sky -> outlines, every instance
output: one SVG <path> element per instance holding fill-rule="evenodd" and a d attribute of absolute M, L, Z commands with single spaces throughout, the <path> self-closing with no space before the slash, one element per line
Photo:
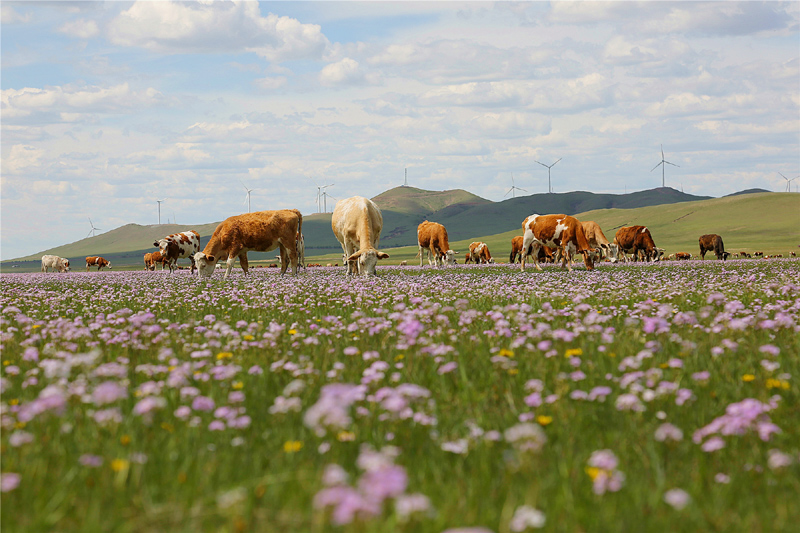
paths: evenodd
<path fill-rule="evenodd" d="M 716 197 L 751 188 L 785 191 L 785 179 L 800 175 L 800 2 L 498 2 L 25 2 L 1 2 L 0 108 L 0 257 L 10 259 L 86 238 L 93 224 L 101 233 L 129 223 L 158 224 L 158 199 L 162 199 L 160 220 L 187 226 L 216 221 L 247 211 L 245 187 L 250 188 L 252 210 L 299 208 L 304 214 L 317 213 L 317 186 L 329 185 L 328 212 L 336 200 L 356 195 L 371 197 L 403 183 L 406 168 L 409 185 L 430 190 L 464 189 L 496 202 L 504 199 L 514 181 L 520 195 L 547 192 L 548 166 L 560 159 L 551 169 L 553 192 L 580 190 L 617 194 L 660 187 L 663 144 L 666 185 L 689 193 Z"/>

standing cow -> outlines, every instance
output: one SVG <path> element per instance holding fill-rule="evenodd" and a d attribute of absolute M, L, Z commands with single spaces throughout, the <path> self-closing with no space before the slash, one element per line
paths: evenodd
<path fill-rule="evenodd" d="M 287 271 L 290 263 L 292 267 L 292 274 L 296 276 L 298 267 L 298 235 L 302 230 L 302 215 L 297 209 L 285 209 L 283 210 L 254 212 L 230 217 L 219 224 L 202 252 L 197 252 L 193 257 L 193 264 L 197 264 L 199 277 L 210 277 L 217 263 L 224 255 L 227 261 L 227 266 L 224 278 L 228 278 L 237 257 L 245 274 L 249 271 L 248 251 L 267 252 L 279 247 L 281 264 L 281 275 Z"/>
<path fill-rule="evenodd" d="M 488 247 L 484 242 L 472 242 L 469 246 L 469 256 L 471 261 L 477 264 L 491 263 L 495 263 L 494 259 L 493 259 Z"/>
<path fill-rule="evenodd" d="M 90 267 L 94 266 L 98 266 L 98 271 L 105 267 L 111 269 L 111 263 L 102 257 L 98 256 L 90 256 L 85 258 L 86 264 L 86 271 L 89 271 Z"/>
<path fill-rule="evenodd" d="M 145 270 L 154 271 L 157 264 L 160 264 L 163 271 L 165 263 L 165 258 L 161 254 L 159 250 L 154 252 L 144 254 L 144 258 Z"/>
<path fill-rule="evenodd" d="M 699 237 L 699 244 L 701 259 L 704 259 L 706 252 L 713 251 L 717 259 L 726 260 L 730 254 L 724 250 L 724 245 L 721 237 L 716 234 L 706 234 Z"/>
<path fill-rule="evenodd" d="M 423 260 L 424 252 L 427 251 L 428 255 L 429 265 L 450 264 L 456 264 L 458 260 L 453 256 L 459 252 L 450 249 L 448 239 L 447 231 L 443 225 L 434 222 L 424 221 L 419 225 L 417 230 L 420 262 L 420 267 L 423 267 Z"/>
<path fill-rule="evenodd" d="M 194 273 L 196 267 L 195 262 L 195 254 L 199 251 L 200 245 L 200 238 L 198 232 L 192 230 L 188 230 L 177 234 L 173 234 L 154 242 L 154 246 L 158 247 L 161 254 L 172 273 L 177 269 L 177 260 L 183 258 L 189 258 L 191 262 L 191 269 L 190 274 Z"/>
<path fill-rule="evenodd" d="M 644 255 L 644 260 L 651 261 L 658 261 L 663 253 L 663 250 L 657 249 L 648 228 L 644 226 L 621 227 L 616 233 L 613 244 L 617 246 L 623 260 L 627 260 L 625 254 L 629 253 L 633 254 L 634 260 L 638 260 L 640 252 Z"/>
<path fill-rule="evenodd" d="M 587 270 L 593 270 L 594 266 L 591 256 L 593 251 L 590 247 L 581 223 L 573 217 L 561 214 L 557 215 L 540 215 L 534 214 L 526 218 L 522 225 L 523 233 L 523 250 L 530 248 L 536 268 L 541 271 L 539 264 L 539 254 L 540 248 L 545 247 L 562 251 L 562 267 L 572 271 L 570 260 L 575 253 L 582 253 Z M 521 268 L 524 272 L 527 256 L 523 255 Z"/>
<path fill-rule="evenodd" d="M 44 255 L 41 260 L 41 272 L 48 272 L 48 269 L 52 268 L 54 272 L 57 271 L 62 273 L 70 271 L 70 263 L 68 259 L 53 255 Z"/>
<path fill-rule="evenodd" d="M 593 221 L 582 221 L 581 223 L 588 242 L 590 247 L 594 249 L 598 249 L 600 253 L 594 256 L 598 260 L 608 259 L 613 263 L 617 263 L 618 247 L 608 241 L 599 225 Z"/>
<path fill-rule="evenodd" d="M 343 261 L 347 263 L 347 275 L 376 275 L 376 268 L 378 260 L 388 258 L 388 254 L 377 250 L 383 223 L 381 211 L 375 203 L 368 199 L 360 196 L 356 196 L 337 202 L 333 213 L 331 224 L 333 232 L 343 249 Z"/>

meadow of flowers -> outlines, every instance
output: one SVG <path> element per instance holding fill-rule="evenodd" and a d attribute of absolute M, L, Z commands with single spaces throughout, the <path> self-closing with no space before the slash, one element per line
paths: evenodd
<path fill-rule="evenodd" d="M 318 268 L 294 278 L 266 270 L 203 282 L 187 273 L 107 272 L 0 276 L 0 341 L 2 345 L 0 482 L 2 531 L 493 531 L 792 531 L 800 521 L 800 410 L 796 377 L 800 374 L 800 261 L 778 260 L 611 266 L 569 273 L 553 268 L 522 273 L 505 264 L 434 269 L 382 267 L 377 278 L 346 279 L 341 269 Z"/>

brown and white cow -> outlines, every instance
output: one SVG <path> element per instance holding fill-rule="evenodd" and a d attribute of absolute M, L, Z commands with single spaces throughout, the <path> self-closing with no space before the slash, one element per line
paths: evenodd
<path fill-rule="evenodd" d="M 692 255 L 691 253 L 683 252 L 679 252 L 675 254 L 677 260 L 688 260 L 692 259 Z"/>
<path fill-rule="evenodd" d="M 154 271 L 157 264 L 161 265 L 162 271 L 166 262 L 159 250 L 154 252 L 144 254 L 144 258 L 145 270 Z"/>
<path fill-rule="evenodd" d="M 202 252 L 195 253 L 193 257 L 193 266 L 196 262 L 200 277 L 210 277 L 218 261 L 224 257 L 227 262 L 224 278 L 228 279 L 237 257 L 245 274 L 249 272 L 248 251 L 267 252 L 278 248 L 280 252 L 281 268 L 279 273 L 284 274 L 291 263 L 293 275 L 297 275 L 298 264 L 297 235 L 302 229 L 302 214 L 296 209 L 281 210 L 253 212 L 230 217 L 219 224 Z"/>
<path fill-rule="evenodd" d="M 588 242 L 591 248 L 599 250 L 599 254 L 595 256 L 596 260 L 608 259 L 611 263 L 616 263 L 618 259 L 618 247 L 614 244 L 610 243 L 597 223 L 593 221 L 582 221 L 581 223 Z"/>
<path fill-rule="evenodd" d="M 562 214 L 552 215 L 539 215 L 535 214 L 527 217 L 522 225 L 523 235 L 523 250 L 531 249 L 534 263 L 537 269 L 541 271 L 539 264 L 539 252 L 542 247 L 554 249 L 563 249 L 562 258 L 562 268 L 567 267 L 570 272 L 573 268 L 568 264 L 572 256 L 576 253 L 582 253 L 587 270 L 593 270 L 594 266 L 591 255 L 593 251 L 589 244 L 580 221 L 570 216 Z M 526 256 L 522 257 L 521 270 L 525 270 Z"/>
<path fill-rule="evenodd" d="M 638 260 L 640 251 L 643 255 L 643 259 L 649 261 L 658 261 L 662 252 L 662 250 L 656 248 L 655 244 L 649 231 L 645 226 L 631 226 L 620 228 L 616 233 L 613 244 L 617 245 L 619 252 L 621 252 L 623 260 L 627 260 L 626 253 L 630 253 L 634 255 L 634 260 Z"/>
<path fill-rule="evenodd" d="M 196 267 L 195 262 L 195 254 L 199 252 L 200 244 L 200 238 L 198 232 L 191 230 L 173 234 L 154 242 L 154 246 L 158 247 L 161 254 L 172 273 L 177 269 L 177 260 L 183 258 L 189 258 L 191 262 L 191 269 L 190 274 L 194 273 Z"/>
<path fill-rule="evenodd" d="M 383 220 L 381 212 L 377 205 L 369 199 L 359 196 L 355 196 L 338 202 L 333 212 L 331 224 L 333 232 L 343 249 L 343 261 L 347 263 L 347 275 L 376 275 L 376 268 L 378 260 L 388 258 L 388 254 L 377 250 L 383 225 Z"/>
<path fill-rule="evenodd" d="M 699 243 L 701 259 L 704 259 L 705 254 L 710 251 L 714 252 L 717 259 L 721 259 L 726 260 L 730 254 L 724 250 L 724 245 L 721 237 L 716 234 L 706 234 L 699 237 Z"/>
<path fill-rule="evenodd" d="M 98 256 L 90 256 L 85 258 L 86 262 L 86 271 L 89 271 L 90 267 L 94 266 L 98 266 L 98 271 L 105 267 L 111 269 L 111 263 L 102 257 Z"/>
<path fill-rule="evenodd" d="M 517 260 L 522 261 L 523 243 L 523 236 L 516 236 L 512 238 L 511 245 L 511 252 L 509 258 L 509 263 L 513 264 L 517 262 Z M 530 250 L 527 251 L 530 252 Z"/>
<path fill-rule="evenodd" d="M 429 265 L 434 266 L 449 264 L 456 264 L 458 260 L 453 256 L 459 252 L 452 250 L 449 246 L 448 235 L 444 226 L 436 222 L 424 221 L 418 227 L 417 231 L 420 262 L 420 267 L 423 267 L 423 256 L 427 250 Z"/>
<path fill-rule="evenodd" d="M 469 246 L 469 254 L 472 262 L 479 264 L 486 264 L 495 262 L 491 255 L 487 245 L 483 242 L 472 242 Z"/>
<path fill-rule="evenodd" d="M 44 255 L 41 260 L 41 272 L 48 272 L 48 269 L 52 268 L 55 273 L 57 271 L 62 273 L 70 271 L 70 263 L 68 259 L 53 255 Z"/>

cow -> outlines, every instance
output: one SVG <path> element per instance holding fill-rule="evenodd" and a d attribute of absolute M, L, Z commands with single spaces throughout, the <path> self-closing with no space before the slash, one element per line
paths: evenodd
<path fill-rule="evenodd" d="M 165 264 L 165 258 L 161 254 L 159 250 L 154 252 L 144 254 L 145 270 L 154 271 L 157 264 L 161 264 L 161 268 L 163 271 Z"/>
<path fill-rule="evenodd" d="M 701 259 L 704 259 L 705 254 L 710 251 L 714 252 L 717 259 L 726 260 L 730 254 L 724 250 L 724 245 L 721 237 L 716 234 L 707 234 L 699 237 L 699 244 Z"/>
<path fill-rule="evenodd" d="M 284 274 L 291 263 L 292 275 L 297 275 L 298 266 L 297 235 L 302 231 L 302 215 L 297 209 L 285 209 L 281 210 L 253 212 L 229 217 L 218 225 L 203 251 L 194 253 L 192 264 L 197 263 L 199 277 L 210 277 L 217 263 L 224 254 L 227 264 L 224 279 L 229 277 L 237 257 L 245 275 L 249 274 L 249 264 L 247 256 L 248 251 L 267 252 L 278 248 L 280 253 L 280 273 Z"/>
<path fill-rule="evenodd" d="M 792 257 L 796 257 L 796 252 L 792 251 L 790 253 L 791 258 Z"/>
<path fill-rule="evenodd" d="M 199 252 L 200 242 L 199 234 L 193 230 L 190 230 L 170 235 L 154 242 L 154 246 L 158 248 L 161 255 L 172 274 L 177 268 L 177 260 L 183 258 L 189 258 L 191 262 L 191 269 L 190 274 L 193 274 L 196 268 L 195 259 L 195 254 Z"/>
<path fill-rule="evenodd" d="M 616 233 L 613 244 L 616 245 L 624 260 L 627 260 L 626 253 L 632 253 L 635 261 L 639 259 L 639 253 L 642 252 L 644 260 L 653 261 L 658 261 L 663 250 L 657 249 L 649 231 L 645 226 L 630 226 L 620 228 Z"/>
<path fill-rule="evenodd" d="M 594 249 L 598 249 L 600 253 L 595 258 L 599 260 L 608 259 L 613 263 L 618 262 L 618 247 L 608 241 L 599 225 L 593 221 L 582 221 L 581 224 L 590 247 Z"/>
<path fill-rule="evenodd" d="M 457 262 L 455 255 L 459 253 L 449 248 L 448 235 L 444 226 L 435 222 L 423 221 L 418 227 L 417 231 L 420 263 L 421 268 L 423 265 L 423 260 L 424 252 L 427 250 L 429 265 L 435 265 L 456 264 Z"/>
<path fill-rule="evenodd" d="M 296 247 L 298 258 L 298 265 L 305 270 L 306 268 L 304 253 L 304 238 L 302 234 L 298 231 L 296 238 Z"/>
<path fill-rule="evenodd" d="M 756 257 L 763 257 L 764 255 L 765 254 L 761 251 L 757 251 L 759 252 L 754 252 L 753 256 Z"/>
<path fill-rule="evenodd" d="M 468 264 L 472 262 L 472 257 L 470 253 L 468 251 L 465 256 L 464 264 Z"/>
<path fill-rule="evenodd" d="M 576 253 L 582 253 L 587 270 L 593 270 L 594 266 L 591 255 L 593 251 L 590 247 L 581 223 L 573 217 L 564 214 L 550 215 L 541 215 L 535 214 L 527 217 L 522 224 L 523 236 L 523 250 L 531 249 L 534 264 L 538 270 L 542 270 L 539 264 L 539 252 L 542 247 L 557 249 L 562 248 L 562 268 L 567 267 L 570 272 L 573 268 L 568 264 L 571 257 Z M 526 255 L 522 255 L 521 270 L 524 271 L 526 262 Z"/>
<path fill-rule="evenodd" d="M 478 264 L 491 263 L 495 262 L 491 255 L 487 245 L 483 242 L 472 242 L 469 246 L 469 254 L 472 261 Z"/>
<path fill-rule="evenodd" d="M 684 252 L 679 252 L 675 254 L 677 260 L 688 260 L 692 259 L 692 255 L 690 253 Z"/>
<path fill-rule="evenodd" d="M 369 199 L 359 196 L 356 196 L 337 202 L 332 217 L 331 224 L 333 232 L 343 249 L 343 263 L 347 264 L 347 275 L 376 275 L 376 268 L 378 260 L 388 258 L 388 254 L 377 250 L 383 225 L 383 220 L 381 212 L 377 205 Z"/>
<path fill-rule="evenodd" d="M 521 262 L 522 256 L 523 236 L 516 236 L 512 238 L 511 245 L 511 252 L 509 258 L 509 263 L 513 264 L 517 262 L 518 258 Z"/>
<path fill-rule="evenodd" d="M 48 272 L 48 269 L 52 268 L 55 273 L 57 271 L 61 273 L 70 271 L 70 263 L 68 259 L 53 255 L 44 255 L 41 260 L 41 272 Z"/>
<path fill-rule="evenodd" d="M 104 267 L 111 269 L 111 263 L 102 257 L 98 256 L 90 256 L 85 258 L 86 262 L 86 271 L 88 272 L 91 266 L 97 266 L 99 271 Z"/>
<path fill-rule="evenodd" d="M 404 260 L 399 263 L 399 266 L 407 266 L 408 262 L 405 260 Z"/>

